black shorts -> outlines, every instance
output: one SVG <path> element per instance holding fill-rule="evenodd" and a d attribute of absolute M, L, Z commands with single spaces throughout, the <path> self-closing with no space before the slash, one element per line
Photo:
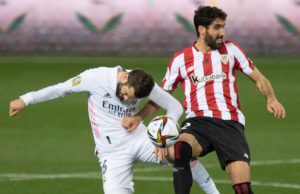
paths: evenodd
<path fill-rule="evenodd" d="M 244 132 L 244 126 L 236 121 L 228 120 L 223 120 L 215 118 L 205 117 L 195 117 L 186 119 L 183 123 L 181 133 L 188 133 L 193 135 L 197 140 L 202 148 L 201 157 L 215 150 L 220 164 L 224 171 L 226 164 L 235 161 L 244 161 L 250 164 L 250 154 L 249 147 L 246 140 Z"/>

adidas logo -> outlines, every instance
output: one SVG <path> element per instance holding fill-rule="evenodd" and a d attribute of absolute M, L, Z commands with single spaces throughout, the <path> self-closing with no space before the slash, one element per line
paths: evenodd
<path fill-rule="evenodd" d="M 107 93 L 103 96 L 106 98 L 111 98 L 110 94 L 108 93 Z"/>
<path fill-rule="evenodd" d="M 184 171 L 186 169 L 183 167 L 173 167 L 173 172 Z"/>

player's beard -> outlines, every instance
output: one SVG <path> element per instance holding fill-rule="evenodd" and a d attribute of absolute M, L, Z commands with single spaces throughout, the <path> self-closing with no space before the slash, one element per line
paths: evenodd
<path fill-rule="evenodd" d="M 120 95 L 122 86 L 126 85 L 122 83 L 117 83 L 116 91 L 116 95 L 120 100 L 121 101 L 123 102 L 124 101 L 124 97 Z"/>
<path fill-rule="evenodd" d="M 217 40 L 220 39 L 222 40 L 223 38 L 223 36 L 217 36 L 215 39 L 206 32 L 205 38 L 205 42 L 212 50 L 216 50 L 220 48 L 221 44 L 222 43 L 217 43 Z"/>
<path fill-rule="evenodd" d="M 116 95 L 120 100 L 122 102 L 129 105 L 133 105 L 137 103 L 137 99 L 133 98 L 128 98 L 128 100 L 124 100 L 124 98 L 121 94 L 120 96 L 121 92 L 121 88 L 125 85 L 127 84 L 121 83 L 117 83 L 116 91 Z"/>

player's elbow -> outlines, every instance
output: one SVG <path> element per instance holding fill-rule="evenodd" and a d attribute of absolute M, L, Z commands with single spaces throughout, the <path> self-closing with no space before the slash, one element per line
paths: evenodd
<path fill-rule="evenodd" d="M 177 101 L 171 104 L 173 111 L 172 109 L 173 114 L 172 114 L 173 116 L 173 120 L 174 118 L 177 122 L 181 116 L 183 112 L 183 108 L 179 101 L 175 100 Z"/>
<path fill-rule="evenodd" d="M 182 115 L 184 110 L 181 104 L 178 102 L 178 112 L 180 115 L 181 116 Z"/>

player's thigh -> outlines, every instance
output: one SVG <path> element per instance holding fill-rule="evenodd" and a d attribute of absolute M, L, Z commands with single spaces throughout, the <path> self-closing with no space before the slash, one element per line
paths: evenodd
<path fill-rule="evenodd" d="M 116 153 L 106 154 L 102 154 L 100 157 L 100 166 L 102 170 L 103 189 L 104 189 L 105 194 L 111 194 L 107 191 L 112 191 L 118 189 L 128 189 L 128 190 L 133 192 L 132 171 L 133 166 L 133 162 L 132 155 L 122 152 L 114 152 Z"/>
<path fill-rule="evenodd" d="M 250 163 L 250 152 L 248 144 L 244 133 L 244 129 L 242 125 L 234 121 L 220 121 L 214 120 L 219 123 L 217 125 L 221 127 L 216 128 L 215 134 L 218 134 L 214 136 L 209 137 L 214 140 L 214 149 L 215 149 L 222 168 L 224 169 L 227 165 L 233 162 L 238 161 L 242 161 L 246 163 Z M 248 166 L 248 164 L 245 165 Z"/>
<path fill-rule="evenodd" d="M 135 156 L 137 161 L 148 163 L 165 164 L 170 163 L 167 161 L 173 162 L 174 160 L 174 146 L 170 146 L 167 150 L 168 154 L 167 153 L 166 159 L 162 160 L 156 159 L 154 154 L 153 152 L 155 147 L 154 146 L 151 142 L 146 132 L 146 128 L 144 129 L 145 133 L 140 134 L 140 136 L 134 142 L 134 147 L 131 148 L 132 152 Z M 190 144 L 193 149 L 193 156 L 195 157 L 199 155 L 202 149 L 196 138 L 191 134 L 187 133 L 182 133 L 184 134 L 180 134 L 179 139 L 176 141 L 185 141 Z M 145 126 L 141 126 L 139 127 L 143 127 Z"/>
<path fill-rule="evenodd" d="M 166 159 L 162 160 L 161 161 L 159 157 L 157 158 L 155 158 L 154 152 L 155 146 L 152 144 L 145 131 L 145 133 L 140 134 L 140 135 L 137 140 L 134 144 L 134 148 L 130 150 L 134 151 L 133 153 L 136 161 L 142 162 L 145 163 L 164 164 L 167 164 L 168 162 Z"/>

